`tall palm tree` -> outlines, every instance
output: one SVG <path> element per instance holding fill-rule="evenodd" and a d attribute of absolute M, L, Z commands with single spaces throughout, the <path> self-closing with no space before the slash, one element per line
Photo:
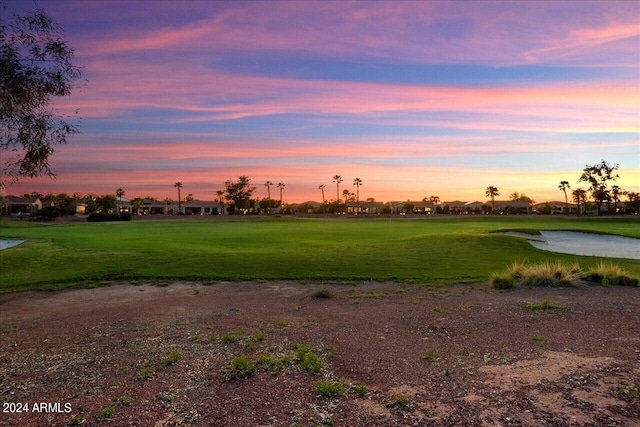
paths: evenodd
<path fill-rule="evenodd" d="M 281 208 L 283 203 L 283 198 L 282 194 L 283 192 L 283 188 L 287 185 L 281 182 L 280 181 L 277 185 L 280 191 L 280 200 L 279 204 Z"/>
<path fill-rule="evenodd" d="M 356 186 L 356 201 L 359 205 L 359 188 L 362 184 L 362 180 L 359 178 L 355 178 L 353 184 L 354 185 Z"/>
<path fill-rule="evenodd" d="M 339 203 L 340 199 L 339 186 L 343 179 L 340 175 L 335 175 L 333 178 L 333 182 L 336 183 L 337 187 L 337 191 L 336 202 Z"/>
<path fill-rule="evenodd" d="M 565 200 L 565 209 L 567 216 L 569 213 L 568 200 L 567 191 L 566 190 L 570 188 L 569 182 L 567 181 L 561 181 L 558 187 L 558 188 L 564 192 Z"/>
<path fill-rule="evenodd" d="M 326 201 L 325 197 L 324 190 L 326 187 L 327 186 L 323 184 L 318 187 L 321 190 L 322 194 L 322 208 L 324 214 L 325 212 L 325 205 Z"/>
<path fill-rule="evenodd" d="M 220 205 L 221 211 L 221 215 L 224 214 L 224 199 L 223 201 L 224 190 L 217 190 L 216 193 L 217 197 L 218 195 L 218 200 Z"/>
<path fill-rule="evenodd" d="M 491 198 L 492 207 L 492 211 L 495 211 L 495 196 L 499 196 L 499 191 L 497 187 L 493 186 L 488 186 L 490 187 L 487 187 L 485 192 L 486 196 Z"/>
<path fill-rule="evenodd" d="M 270 181 L 266 181 L 264 184 L 268 191 L 268 206 L 267 211 L 270 215 L 271 211 L 271 202 L 270 191 L 270 187 L 274 184 Z"/>
<path fill-rule="evenodd" d="M 583 188 L 579 188 L 572 191 L 573 200 L 576 201 L 577 205 L 577 215 L 580 216 L 581 214 L 581 207 L 580 209 L 581 202 L 586 202 L 586 190 L 582 189 Z"/>
<path fill-rule="evenodd" d="M 173 185 L 178 189 L 178 202 L 179 206 L 178 208 L 178 212 L 182 212 L 181 197 L 180 189 L 183 188 L 183 184 L 181 182 L 177 182 Z"/>

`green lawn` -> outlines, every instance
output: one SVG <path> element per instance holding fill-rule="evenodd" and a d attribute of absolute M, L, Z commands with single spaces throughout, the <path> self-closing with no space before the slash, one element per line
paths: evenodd
<path fill-rule="evenodd" d="M 554 259 L 577 262 L 586 267 L 601 262 L 601 258 L 553 254 L 535 249 L 522 239 L 488 233 L 495 230 L 513 229 L 528 230 L 582 230 L 640 238 L 640 218 L 483 217 L 466 216 L 428 219 L 361 219 L 223 218 L 171 221 L 138 221 L 119 223 L 88 223 L 47 226 L 5 221 L 0 223 L 0 237 L 28 239 L 23 245 L 0 252 L 0 292 L 30 289 L 58 289 L 70 286 L 89 286 L 104 280 L 168 279 L 239 280 L 281 279 L 346 281 L 391 280 L 439 284 L 487 280 L 491 272 L 503 269 L 516 260 L 539 261 Z M 635 276 L 640 276 L 640 260 L 614 260 Z"/>

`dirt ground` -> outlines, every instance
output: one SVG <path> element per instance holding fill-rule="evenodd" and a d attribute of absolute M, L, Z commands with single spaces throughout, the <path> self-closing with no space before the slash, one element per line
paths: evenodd
<path fill-rule="evenodd" d="M 389 283 L 349 285 L 282 282 L 248 283 L 206 283 L 144 284 L 114 284 L 96 289 L 0 294 L 0 426 L 98 425 L 113 426 L 315 426 L 319 425 L 352 426 L 640 426 L 640 288 L 594 287 L 555 289 L 521 289 L 501 294 L 482 284 L 437 288 Z M 322 381 L 339 383 L 335 396 L 324 397 L 314 388 Z M 538 310 L 524 307 L 547 300 L 561 308 Z M 246 355 L 255 372 L 231 360 Z M 319 298 L 315 291 L 330 289 L 332 298 Z"/>

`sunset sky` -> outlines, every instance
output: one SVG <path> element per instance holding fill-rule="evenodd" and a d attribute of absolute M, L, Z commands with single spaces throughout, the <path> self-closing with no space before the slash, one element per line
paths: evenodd
<path fill-rule="evenodd" d="M 257 197 L 266 197 L 265 181 L 284 182 L 284 202 L 322 200 L 318 186 L 325 183 L 327 198 L 335 197 L 334 174 L 345 178 L 341 187 L 354 191 L 353 178 L 361 178 L 360 199 L 372 197 L 379 201 L 419 199 L 435 195 L 442 200 L 485 200 L 485 187 L 498 186 L 501 200 L 516 191 L 541 201 L 565 199 L 557 184 L 566 179 L 574 189 L 583 167 L 605 160 L 620 164 L 618 185 L 627 190 L 640 191 L 640 3 L 632 1 L 432 2 L 330 2 L 46 1 L 37 2 L 61 26 L 85 73 L 86 85 L 55 104 L 62 113 L 79 109 L 81 132 L 56 151 L 51 162 L 58 178 L 25 179 L 7 187 L 7 194 L 75 192 L 105 194 L 123 188 L 127 198 L 151 196 L 177 198 L 174 182 L 183 182 L 182 196 L 191 192 L 196 199 L 211 200 L 226 180 L 247 174 L 257 187 Z M 19 11 L 33 11 L 33 2 L 8 1 L 9 7 Z"/>

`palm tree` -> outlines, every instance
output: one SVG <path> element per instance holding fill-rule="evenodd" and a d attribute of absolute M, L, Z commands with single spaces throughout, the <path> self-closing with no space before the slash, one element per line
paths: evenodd
<path fill-rule="evenodd" d="M 274 184 L 270 181 L 266 181 L 264 184 L 268 191 L 268 206 L 267 211 L 270 215 L 271 211 L 271 203 L 270 190 L 270 186 L 272 186 Z"/>
<path fill-rule="evenodd" d="M 333 178 L 333 182 L 336 183 L 337 187 L 337 195 L 336 200 L 339 204 L 340 199 L 339 186 L 343 179 L 340 175 L 335 175 Z"/>
<path fill-rule="evenodd" d="M 116 197 L 118 197 L 121 204 L 122 200 L 123 195 L 124 197 L 125 192 L 122 188 L 118 188 L 116 191 Z"/>
<path fill-rule="evenodd" d="M 178 211 L 179 213 L 182 212 L 181 197 L 180 190 L 183 186 L 184 185 L 180 182 L 176 182 L 174 185 L 178 190 L 178 205 L 179 203 Z"/>
<path fill-rule="evenodd" d="M 485 192 L 486 196 L 491 198 L 492 207 L 492 211 L 495 211 L 495 196 L 499 196 L 499 191 L 497 187 L 493 186 L 488 186 L 490 187 L 487 187 Z"/>
<path fill-rule="evenodd" d="M 568 215 L 569 213 L 568 200 L 567 191 L 566 190 L 571 187 L 570 186 L 568 181 L 561 181 L 558 187 L 558 188 L 564 192 L 565 198 L 565 206 L 566 214 Z"/>
<path fill-rule="evenodd" d="M 347 203 L 349 198 L 351 194 L 348 189 L 344 189 L 342 193 L 345 199 L 345 204 Z"/>
<path fill-rule="evenodd" d="M 581 213 L 581 209 L 580 206 L 581 202 L 586 202 L 586 190 L 582 189 L 583 188 L 579 188 L 572 191 L 573 200 L 576 201 L 577 205 L 577 214 L 579 217 Z"/>
<path fill-rule="evenodd" d="M 354 185 L 356 186 L 356 201 L 359 205 L 359 188 L 362 184 L 362 180 L 359 178 L 355 178 L 353 184 Z"/>
<path fill-rule="evenodd" d="M 279 202 L 280 207 L 282 207 L 283 199 L 283 195 L 282 197 L 283 188 L 287 185 L 285 184 L 281 182 L 280 181 L 277 185 L 280 191 L 280 204 Z"/>
<path fill-rule="evenodd" d="M 217 190 L 216 193 L 217 197 L 218 195 L 218 200 L 220 204 L 221 212 L 221 214 L 224 214 L 224 199 L 223 201 L 224 190 Z"/>
<path fill-rule="evenodd" d="M 325 197 L 324 190 L 326 187 L 327 186 L 323 184 L 319 186 L 318 189 L 320 189 L 322 193 L 322 199 L 323 213 L 325 213 L 325 207 L 326 201 Z"/>

